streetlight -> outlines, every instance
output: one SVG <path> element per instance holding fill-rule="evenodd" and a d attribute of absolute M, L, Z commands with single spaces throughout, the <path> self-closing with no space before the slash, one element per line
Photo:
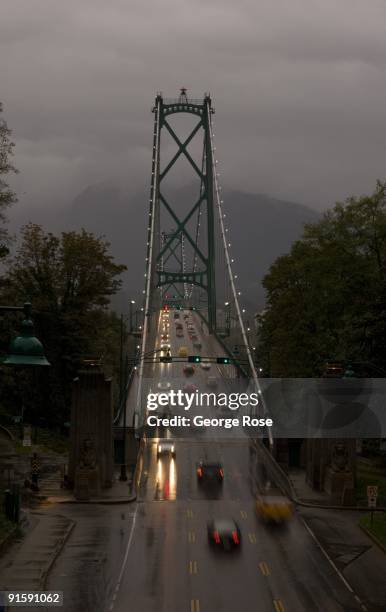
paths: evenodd
<path fill-rule="evenodd" d="M 10 344 L 9 353 L 6 357 L 1 364 L 15 366 L 51 366 L 45 356 L 42 344 L 34 334 L 34 327 L 31 317 L 32 305 L 27 301 L 23 306 L 0 306 L 0 313 L 13 312 L 23 312 L 25 317 L 22 322 L 20 335 L 13 339 Z M 20 504 L 20 491 L 18 483 L 13 483 L 11 488 L 8 488 L 5 492 L 5 498 L 6 514 L 9 519 L 17 523 L 19 522 Z M 10 472 L 8 472 L 8 479 L 10 482 Z"/>
<path fill-rule="evenodd" d="M 135 304 L 135 300 L 131 300 L 129 306 L 129 311 L 130 329 L 130 333 L 134 332 L 133 331 L 133 305 Z"/>
<path fill-rule="evenodd" d="M 21 365 L 34 366 L 49 366 L 50 364 L 45 356 L 42 344 L 34 334 L 34 326 L 31 317 L 32 305 L 28 302 L 21 306 L 0 306 L 0 313 L 5 312 L 14 312 L 20 311 L 24 312 L 25 318 L 22 322 L 20 335 L 13 339 L 11 342 L 8 356 L 1 362 L 6 365 L 13 365 L 17 366 Z"/>

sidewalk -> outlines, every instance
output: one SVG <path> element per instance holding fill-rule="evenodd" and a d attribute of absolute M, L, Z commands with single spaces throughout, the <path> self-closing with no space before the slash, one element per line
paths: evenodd
<path fill-rule="evenodd" d="M 65 490 L 60 488 L 60 482 L 56 480 L 56 487 L 54 487 L 54 480 L 47 481 L 43 480 L 40 484 L 40 490 L 38 494 L 34 496 L 36 500 L 44 501 L 46 504 L 55 503 L 70 504 L 68 503 L 79 504 L 120 504 L 129 503 L 135 501 L 136 497 L 132 490 L 133 488 L 131 480 L 123 481 L 119 480 L 120 473 L 115 473 L 112 487 L 108 489 L 103 489 L 100 496 L 96 498 L 91 498 L 88 500 L 80 500 L 76 499 L 72 491 Z"/>
<path fill-rule="evenodd" d="M 358 525 L 362 512 L 344 508 L 337 510 L 322 507 L 329 505 L 329 495 L 324 492 L 314 490 L 306 483 L 304 470 L 290 470 L 289 477 L 296 494 L 301 501 L 317 505 L 313 507 L 298 506 L 297 510 L 299 515 L 311 530 L 319 543 L 338 569 L 361 598 L 369 612 L 380 612 L 384 610 L 384 603 L 386 599 L 386 555 Z"/>
<path fill-rule="evenodd" d="M 25 534 L 16 541 L 14 545 L 10 547 L 0 559 L 0 590 L 44 590 L 46 576 L 59 553 L 70 535 L 75 524 L 72 520 L 60 515 L 43 515 L 36 512 L 30 512 Z"/>
<path fill-rule="evenodd" d="M 305 480 L 305 469 L 290 469 L 288 476 L 298 499 L 303 502 L 308 503 L 322 505 L 331 505 L 330 495 L 323 491 L 314 490 Z"/>

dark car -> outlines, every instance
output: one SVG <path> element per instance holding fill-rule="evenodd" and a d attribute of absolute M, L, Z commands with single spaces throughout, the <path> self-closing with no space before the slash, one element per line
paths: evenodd
<path fill-rule="evenodd" d="M 197 478 L 200 483 L 205 482 L 217 482 L 222 484 L 224 476 L 224 472 L 221 463 L 217 462 L 208 462 L 200 461 L 197 466 Z"/>
<path fill-rule="evenodd" d="M 241 543 L 241 532 L 236 522 L 232 519 L 214 519 L 208 523 L 207 528 L 209 544 L 216 548 L 221 548 L 228 551 L 238 549 Z"/>

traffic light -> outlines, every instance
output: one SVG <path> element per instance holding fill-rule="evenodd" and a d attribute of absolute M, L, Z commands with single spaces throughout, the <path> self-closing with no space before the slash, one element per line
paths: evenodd
<path fill-rule="evenodd" d="M 173 359 L 171 355 L 161 355 L 160 358 L 160 362 L 163 363 L 167 363 L 172 362 Z"/>
<path fill-rule="evenodd" d="M 231 358 L 227 357 L 217 357 L 216 361 L 219 365 L 220 364 L 228 365 L 233 363 L 233 361 Z"/>
<path fill-rule="evenodd" d="M 193 363 L 200 363 L 201 361 L 201 356 L 196 355 L 194 356 L 188 356 L 188 362 Z"/>

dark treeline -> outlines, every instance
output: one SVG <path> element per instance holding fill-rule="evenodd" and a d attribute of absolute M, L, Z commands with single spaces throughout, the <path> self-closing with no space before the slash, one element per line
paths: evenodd
<path fill-rule="evenodd" d="M 260 318 L 259 355 L 266 373 L 274 377 L 297 377 L 320 376 L 327 360 L 343 360 L 367 363 L 372 374 L 386 369 L 386 183 L 378 182 L 372 196 L 352 197 L 325 213 L 319 222 L 306 225 L 302 239 L 294 243 L 289 254 L 279 257 L 271 267 L 263 282 L 267 295 L 266 309 Z"/>
<path fill-rule="evenodd" d="M 84 358 L 102 358 L 105 374 L 117 376 L 119 367 L 120 321 L 116 314 L 109 310 L 110 298 L 121 288 L 120 276 L 126 266 L 115 263 L 109 252 L 109 243 L 102 237 L 97 237 L 85 230 L 64 232 L 57 236 L 45 231 L 41 226 L 30 223 L 22 229 L 15 248 L 6 230 L 5 209 L 18 200 L 6 181 L 8 173 L 16 171 L 11 162 L 14 146 L 10 139 L 10 131 L 3 119 L 0 125 L 0 234 L 1 247 L 0 304 L 5 305 L 21 305 L 26 301 L 32 301 L 36 335 L 43 344 L 46 355 L 51 364 L 51 368 L 14 368 L 2 366 L 0 370 L 0 410 L 3 417 L 20 414 L 23 406 L 25 421 L 35 424 L 61 426 L 69 417 L 71 382 Z M 7 353 L 11 339 L 20 332 L 21 314 L 4 314 L 0 315 L 0 350 L 3 355 Z"/>

